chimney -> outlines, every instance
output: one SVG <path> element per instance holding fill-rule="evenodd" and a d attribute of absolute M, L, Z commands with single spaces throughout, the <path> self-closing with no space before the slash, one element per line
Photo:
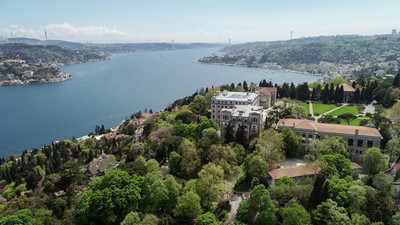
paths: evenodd
<path fill-rule="evenodd" d="M 355 132 L 356 137 L 359 133 L 359 130 L 357 128 L 355 131 Z"/>
<path fill-rule="evenodd" d="M 293 129 L 295 127 L 295 123 L 293 123 Z"/>
<path fill-rule="evenodd" d="M 285 121 L 283 121 L 282 124 L 282 126 L 285 126 Z"/>

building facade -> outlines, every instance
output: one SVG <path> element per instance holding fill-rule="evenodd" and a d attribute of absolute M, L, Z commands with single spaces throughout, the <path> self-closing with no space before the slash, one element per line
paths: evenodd
<path fill-rule="evenodd" d="M 314 121 L 301 119 L 280 119 L 275 129 L 279 131 L 285 128 L 290 128 L 294 132 L 302 137 L 302 141 L 300 147 L 300 153 L 306 154 L 308 150 L 307 145 L 308 147 L 309 142 L 316 139 L 321 140 L 326 136 L 338 136 L 343 138 L 346 142 L 349 148 L 350 160 L 357 162 L 362 162 L 366 150 L 373 147 L 380 147 L 382 137 L 378 130 L 374 128 L 359 126 L 354 126 L 334 124 L 330 124 L 318 123 Z"/>
<path fill-rule="evenodd" d="M 277 88 L 273 87 L 257 87 L 256 90 L 259 94 L 260 96 L 260 100 L 259 105 L 266 109 L 267 109 L 275 105 L 276 101 L 277 92 Z"/>
<path fill-rule="evenodd" d="M 221 126 L 221 123 L 220 125 L 222 119 L 221 114 L 221 110 L 224 109 L 234 109 L 235 104 L 236 105 L 241 106 L 247 105 L 254 106 L 258 106 L 259 104 L 260 97 L 258 92 L 229 92 L 225 90 L 221 93 L 220 91 L 216 92 L 211 100 L 211 117 L 215 122 Z"/>
<path fill-rule="evenodd" d="M 224 134 L 227 127 L 229 123 L 233 126 L 233 130 L 236 131 L 240 126 L 244 126 L 245 134 L 247 141 L 257 136 L 260 131 L 263 127 L 265 122 L 266 116 L 266 111 L 261 106 L 243 105 L 236 105 L 232 108 L 225 108 L 220 111 L 221 119 L 219 125 L 220 125 L 222 134 Z"/>

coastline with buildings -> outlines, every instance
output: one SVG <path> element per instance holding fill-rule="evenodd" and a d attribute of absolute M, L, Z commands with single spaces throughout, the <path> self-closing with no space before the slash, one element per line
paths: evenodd
<path fill-rule="evenodd" d="M 11 86 L 27 85 L 32 84 L 41 84 L 62 82 L 73 78 L 68 72 L 61 72 L 56 63 L 46 64 L 48 63 L 28 63 L 22 59 L 8 59 L 0 62 L 0 87 Z"/>

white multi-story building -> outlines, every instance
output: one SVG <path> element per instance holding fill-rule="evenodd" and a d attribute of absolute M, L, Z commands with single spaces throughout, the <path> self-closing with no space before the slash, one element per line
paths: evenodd
<path fill-rule="evenodd" d="M 225 90 L 221 93 L 219 91 L 217 92 L 216 92 L 211 100 L 211 119 L 212 119 L 218 124 L 222 127 L 220 123 L 222 118 L 221 115 L 221 110 L 224 109 L 234 109 L 235 104 L 236 105 L 241 106 L 247 105 L 254 106 L 259 106 L 260 96 L 258 92 L 229 92 Z"/>

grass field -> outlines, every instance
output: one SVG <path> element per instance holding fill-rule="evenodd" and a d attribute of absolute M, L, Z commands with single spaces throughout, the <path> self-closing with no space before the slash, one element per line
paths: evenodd
<path fill-rule="evenodd" d="M 355 126 L 359 126 L 360 122 L 365 119 L 368 119 L 370 123 L 371 121 L 369 117 L 360 117 L 356 119 L 355 119 L 350 122 L 350 125 Z M 342 119 L 341 122 L 342 125 L 348 125 L 346 121 Z"/>
<path fill-rule="evenodd" d="M 313 108 L 314 116 L 317 112 L 319 115 L 323 115 L 322 114 L 331 110 L 337 107 L 336 105 L 332 104 L 327 104 L 313 103 L 312 106 L 313 104 Z"/>
<path fill-rule="evenodd" d="M 307 116 L 309 113 L 310 115 L 309 104 L 310 103 L 307 103 L 303 102 L 302 104 L 306 111 Z"/>
<path fill-rule="evenodd" d="M 346 113 L 350 113 L 354 115 L 358 115 L 359 114 L 358 110 L 356 106 L 345 106 L 328 114 L 329 115 L 336 116 Z"/>

